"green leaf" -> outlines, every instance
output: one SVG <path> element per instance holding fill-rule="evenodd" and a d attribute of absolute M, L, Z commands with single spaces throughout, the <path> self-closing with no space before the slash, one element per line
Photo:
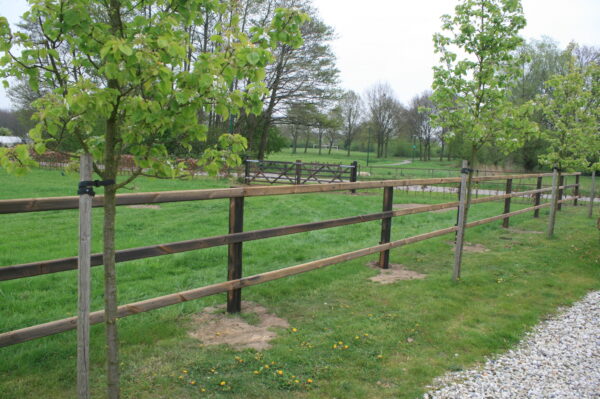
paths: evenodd
<path fill-rule="evenodd" d="M 257 51 L 250 51 L 246 56 L 247 61 L 251 64 L 254 65 L 256 65 L 260 60 L 260 56 Z"/>
<path fill-rule="evenodd" d="M 119 49 L 124 55 L 129 56 L 130 56 L 134 53 L 133 52 L 132 48 L 125 44 L 121 44 L 119 45 Z"/>

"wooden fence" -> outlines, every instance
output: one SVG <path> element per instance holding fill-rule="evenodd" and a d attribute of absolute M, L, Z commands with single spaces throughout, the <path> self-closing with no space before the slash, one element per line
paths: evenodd
<path fill-rule="evenodd" d="M 306 163 L 299 160 L 292 162 L 257 160 L 246 160 L 245 164 L 244 183 L 249 184 L 256 182 L 272 184 L 278 183 L 295 184 L 320 183 L 351 182 L 356 182 L 358 165 L 356 160 L 349 165 L 321 163 Z"/>
<path fill-rule="evenodd" d="M 325 267 L 372 254 L 380 253 L 379 264 L 381 268 L 388 268 L 391 249 L 503 219 L 505 228 L 511 216 L 533 211 L 535 217 L 539 217 L 539 209 L 552 205 L 540 202 L 542 193 L 551 191 L 557 196 L 560 190 L 575 187 L 574 198 L 556 199 L 561 203 L 572 200 L 577 203 L 579 184 L 542 188 L 542 179 L 554 174 L 533 174 L 526 175 L 486 176 L 473 178 L 477 182 L 504 180 L 509 188 L 513 179 L 526 178 L 537 178 L 539 188 L 522 192 L 512 192 L 473 199 L 471 204 L 504 200 L 503 214 L 471 222 L 462 220 L 454 226 L 394 241 L 390 241 L 393 217 L 453 208 L 464 211 L 464 193 L 459 201 L 420 206 L 416 208 L 393 210 L 393 195 L 396 188 L 413 185 L 457 184 L 466 179 L 460 177 L 406 180 L 393 180 L 303 185 L 261 186 L 250 186 L 233 188 L 124 194 L 117 195 L 117 205 L 151 204 L 171 202 L 222 199 L 229 198 L 229 234 L 185 241 L 120 250 L 116 252 L 116 261 L 121 262 L 219 246 L 228 245 L 228 281 L 124 305 L 118 306 L 118 318 L 124 317 L 220 293 L 227 293 L 228 309 L 231 313 L 241 310 L 241 289 L 247 287 Z M 243 256 L 242 243 L 249 241 L 366 222 L 381 220 L 381 244 L 350 252 L 281 269 L 244 277 L 242 272 Z M 383 188 L 383 199 L 382 212 L 287 226 L 243 232 L 244 201 L 246 197 L 301 194 Z M 78 257 L 65 258 L 0 267 L 0 281 L 30 277 L 78 268 Z M 71 197 L 0 200 L 0 214 L 72 209 L 78 209 L 80 196 Z M 0 334 L 0 347 L 11 345 L 77 328 L 77 316 L 63 319 Z M 535 199 L 534 206 L 511 212 L 511 198 L 531 194 Z M 104 310 L 90 312 L 89 321 L 91 325 L 104 322 Z M 91 254 L 91 266 L 102 265 L 102 254 Z M 91 202 L 93 207 L 103 207 L 103 196 L 95 196 Z M 566 174 L 579 177 L 580 173 Z"/>

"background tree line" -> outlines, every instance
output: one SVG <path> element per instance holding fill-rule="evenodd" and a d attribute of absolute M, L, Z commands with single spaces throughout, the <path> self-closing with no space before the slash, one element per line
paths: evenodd
<path fill-rule="evenodd" d="M 264 77 L 268 91 L 263 93 L 260 99 L 264 104 L 260 115 L 242 111 L 239 115 L 222 116 L 217 110 L 223 104 L 216 104 L 208 111 L 198 111 L 198 118 L 208 126 L 207 141 L 194 143 L 191 149 L 183 146 L 175 139 L 164 143 L 173 156 L 197 156 L 216 143 L 222 132 L 237 132 L 248 140 L 247 156 L 262 159 L 271 153 L 290 146 L 292 153 L 307 152 L 308 148 L 317 147 L 319 152 L 331 152 L 333 148 L 343 148 L 349 156 L 352 150 L 371 151 L 375 157 L 404 156 L 422 160 L 464 158 L 469 151 L 461 135 L 431 124 L 437 112 L 431 98 L 430 89 L 416 95 L 406 104 L 399 101 L 391 86 L 385 82 L 376 83 L 363 94 L 340 89 L 335 57 L 329 43 L 335 36 L 333 29 L 320 19 L 310 0 L 239 0 L 237 6 L 241 29 L 248 34 L 258 27 L 264 28 L 278 7 L 299 8 L 310 16 L 310 21 L 301 26 L 304 42 L 298 49 L 281 43 L 273 50 L 274 58 L 266 67 Z M 533 100 L 547 92 L 545 84 L 553 75 L 567 75 L 571 56 L 579 68 L 600 64 L 600 48 L 571 44 L 564 50 L 548 36 L 522 44 L 514 54 L 520 61 L 520 71 L 518 79 L 512 83 L 511 100 L 517 106 Z M 0 110 L 0 126 L 8 128 L 12 134 L 25 137 L 33 124 L 30 120 L 32 114 L 31 103 L 57 84 L 51 80 L 41 80 L 37 91 L 20 81 L 8 90 L 16 110 Z M 523 146 L 507 156 L 495 150 L 493 146 L 484 146 L 477 154 L 478 162 L 495 165 L 506 164 L 532 171 L 538 166 L 538 157 L 547 151 L 548 143 L 539 134 L 527 138 Z M 219 51 L 219 44 L 210 40 L 217 32 L 224 21 L 207 14 L 203 25 L 186 27 L 197 50 L 187 53 L 188 66 L 197 60 L 200 55 Z M 231 90 L 245 90 L 251 86 L 250 79 L 234 79 Z M 547 124 L 543 112 L 537 111 L 532 118 L 537 124 Z M 59 149 L 69 150 L 78 143 L 60 142 Z M 31 25 L 26 28 L 34 34 L 39 27 Z"/>

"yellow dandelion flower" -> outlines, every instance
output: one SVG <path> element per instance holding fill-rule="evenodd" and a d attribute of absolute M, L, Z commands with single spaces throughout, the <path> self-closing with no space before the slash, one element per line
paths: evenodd
<path fill-rule="evenodd" d="M 274 361 L 272 361 L 271 364 L 274 365 L 277 363 Z"/>
<path fill-rule="evenodd" d="M 185 369 L 181 371 L 185 374 L 189 373 L 188 372 L 188 370 L 185 370 Z"/>
<path fill-rule="evenodd" d="M 332 348 L 335 349 L 337 348 L 337 344 L 333 344 Z"/>
<path fill-rule="evenodd" d="M 300 381 L 296 379 L 295 381 L 294 379 L 294 383 L 296 383 L 296 384 L 300 382 Z"/>
<path fill-rule="evenodd" d="M 339 340 L 338 345 L 342 346 L 340 345 L 343 345 L 343 341 L 340 341 Z"/>
<path fill-rule="evenodd" d="M 222 381 L 218 384 L 221 386 L 224 386 L 228 383 L 226 381 Z"/>
<path fill-rule="evenodd" d="M 308 382 L 309 384 L 313 382 L 314 381 L 310 378 L 308 378 L 307 380 L 307 384 Z"/>
<path fill-rule="evenodd" d="M 185 378 L 181 375 L 177 378 L 181 379 Z"/>
<path fill-rule="evenodd" d="M 291 330 L 292 332 L 296 332 L 299 330 L 296 328 L 292 328 Z"/>
<path fill-rule="evenodd" d="M 357 339 L 357 340 L 361 338 L 357 335 L 356 337 L 355 335 L 355 339 Z"/>
<path fill-rule="evenodd" d="M 383 355 L 379 355 L 378 354 L 377 359 L 382 359 L 383 357 Z"/>
<path fill-rule="evenodd" d="M 200 391 L 202 392 L 206 392 L 206 389 L 205 388 L 201 388 Z"/>
<path fill-rule="evenodd" d="M 350 347 L 348 345 L 344 345 L 343 349 L 347 349 Z"/>
<path fill-rule="evenodd" d="M 277 374 L 281 376 L 282 374 L 283 376 L 283 371 L 281 370 L 277 370 Z"/>
<path fill-rule="evenodd" d="M 362 334 L 366 337 L 367 337 L 370 335 L 367 333 Z"/>
<path fill-rule="evenodd" d="M 259 370 L 255 370 L 253 373 L 256 375 L 260 374 L 260 371 Z"/>
<path fill-rule="evenodd" d="M 269 369 L 270 367 L 267 363 L 264 367 L 265 369 Z"/>
<path fill-rule="evenodd" d="M 196 381 L 191 381 L 190 384 L 192 385 L 196 385 Z"/>

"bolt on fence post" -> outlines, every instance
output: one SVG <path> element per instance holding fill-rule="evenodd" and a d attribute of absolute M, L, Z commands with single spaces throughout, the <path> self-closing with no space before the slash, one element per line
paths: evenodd
<path fill-rule="evenodd" d="M 392 218 L 391 217 L 387 218 L 383 218 L 381 225 L 381 239 L 380 244 L 382 244 L 390 242 L 391 236 L 391 228 Z M 383 211 L 392 211 L 393 207 L 393 193 L 394 187 L 393 186 L 389 187 L 385 187 L 383 195 Z M 390 250 L 385 250 L 387 251 L 380 252 L 379 265 L 382 269 L 389 269 L 389 258 Z"/>
<path fill-rule="evenodd" d="M 89 317 L 90 311 L 91 272 L 90 267 L 92 223 L 91 219 L 92 215 L 92 195 L 88 194 L 80 194 L 79 199 L 79 242 L 78 265 L 78 307 L 77 330 L 77 390 L 79 399 L 90 399 L 89 377 L 90 365 L 89 357 L 90 323 Z M 92 159 L 90 154 L 83 154 L 80 158 L 80 181 L 84 181 L 88 182 L 92 180 Z"/>
<path fill-rule="evenodd" d="M 539 206 L 541 202 L 541 192 L 539 192 L 535 194 L 534 206 Z M 542 183 L 543 177 L 539 176 L 537 179 L 536 189 L 539 190 L 542 188 Z M 534 214 L 534 218 L 539 218 L 539 209 L 535 209 Z"/>
<path fill-rule="evenodd" d="M 575 183 L 574 196 L 573 205 L 576 206 L 578 205 L 579 190 L 580 184 L 580 175 L 576 175 L 575 179 Z"/>
<path fill-rule="evenodd" d="M 588 217 L 592 219 L 593 213 L 593 207 L 595 194 L 595 190 L 596 170 L 592 171 L 592 181 L 591 186 L 590 201 L 588 211 Z"/>
<path fill-rule="evenodd" d="M 559 179 L 558 174 L 558 169 L 555 165 L 554 169 L 553 167 L 552 185 L 551 206 L 547 231 L 547 235 L 550 239 L 553 236 L 556 217 L 557 206 L 558 196 L 558 183 Z"/>
<path fill-rule="evenodd" d="M 228 244 L 228 281 L 242 278 L 242 254 L 243 242 Z M 235 197 L 230 199 L 229 214 L 229 234 L 243 232 L 244 197 Z M 241 311 L 241 289 L 232 289 L 227 292 L 227 313 L 237 313 Z"/>
<path fill-rule="evenodd" d="M 558 184 L 559 186 L 558 193 L 558 197 L 557 210 L 560 211 L 562 210 L 562 203 L 560 202 L 563 198 L 564 190 L 563 188 L 559 188 L 565 185 L 565 176 L 561 175 L 560 175 Z"/>
<path fill-rule="evenodd" d="M 463 160 L 462 164 L 460 188 L 459 191 L 459 203 L 457 225 L 458 229 L 456 234 L 455 247 L 455 259 L 452 279 L 456 281 L 460 279 L 462 256 L 464 242 L 466 206 L 467 204 L 467 179 L 469 171 L 468 170 L 468 161 Z"/>
<path fill-rule="evenodd" d="M 302 161 L 300 160 L 296 160 L 295 167 L 295 184 L 299 185 L 300 183 L 301 185 L 301 177 L 302 165 Z"/>
<path fill-rule="evenodd" d="M 504 214 L 510 213 L 511 201 L 511 197 L 507 197 L 506 199 L 505 197 L 504 208 Z M 512 179 L 507 179 L 506 187 L 505 192 L 507 194 L 511 194 L 512 192 Z M 509 226 L 509 218 L 504 218 L 503 220 L 502 227 L 504 228 L 508 228 Z"/>

